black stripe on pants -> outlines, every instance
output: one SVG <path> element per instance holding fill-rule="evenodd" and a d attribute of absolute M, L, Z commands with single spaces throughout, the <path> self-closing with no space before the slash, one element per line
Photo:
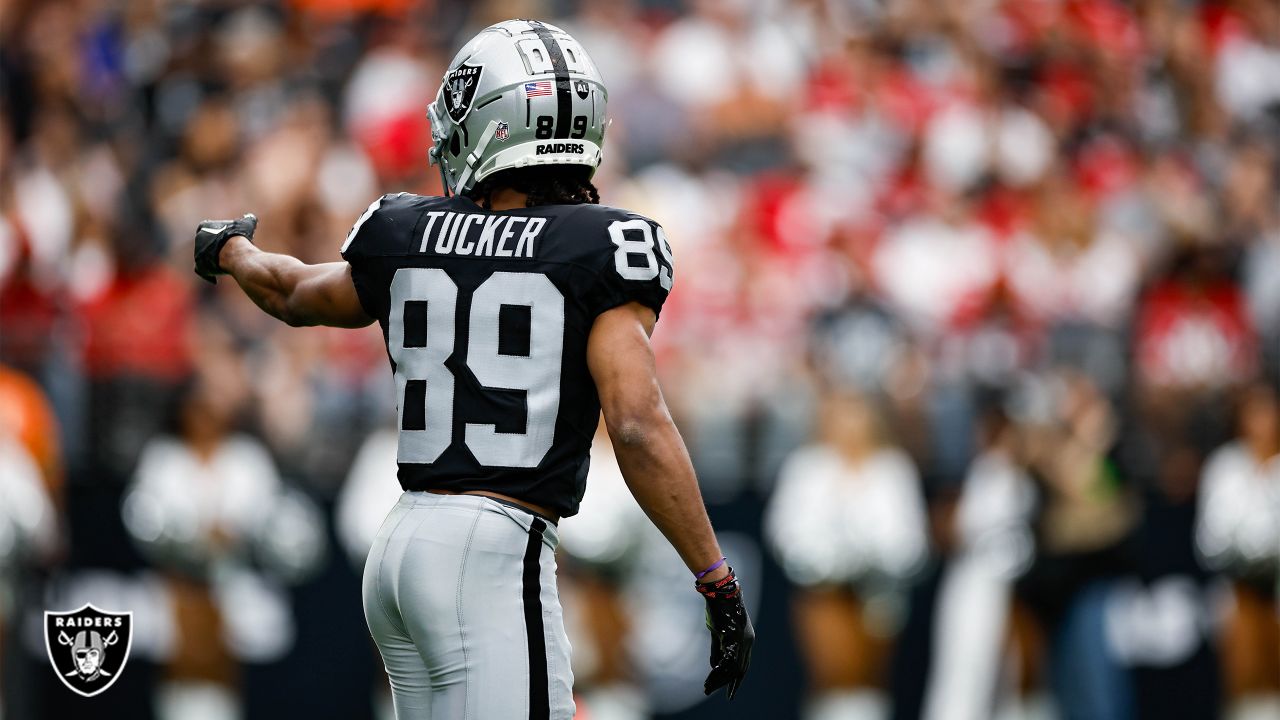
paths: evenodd
<path fill-rule="evenodd" d="M 523 603 L 527 637 L 529 669 L 529 720 L 548 720 L 550 715 L 548 665 L 540 591 L 540 559 L 545 522 L 539 518 L 533 518 L 523 562 Z"/>

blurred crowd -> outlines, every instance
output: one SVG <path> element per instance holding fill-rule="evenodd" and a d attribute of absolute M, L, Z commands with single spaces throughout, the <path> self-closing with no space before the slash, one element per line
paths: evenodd
<path fill-rule="evenodd" d="M 604 200 L 662 222 L 676 252 L 676 285 L 654 336 L 668 401 L 689 442 L 714 522 L 747 590 L 761 640 L 734 716 L 815 720 L 1280 719 L 1280 3 L 1254 0 L 11 0 L 0 5 L 0 716 L 7 720 L 72 716 L 213 720 L 266 717 L 386 718 L 385 680 L 362 620 L 358 580 L 367 547 L 395 496 L 392 384 L 378 330 L 290 329 L 261 314 L 229 281 L 207 286 L 191 274 L 191 235 L 198 220 L 256 212 L 262 248 L 333 262 L 343 237 L 370 200 L 387 191 L 439 192 L 424 111 L 455 48 L 479 28 L 509 17 L 541 17 L 568 29 L 591 53 L 608 84 L 611 125 L 597 182 Z M 685 570 L 630 499 L 601 435 L 581 516 L 564 520 L 561 577 L 574 646 L 580 715 L 596 720 L 689 716 L 700 706 L 707 640 Z M 46 661 L 41 612 L 83 605 L 135 612 L 129 668 L 106 696 L 83 701 L 62 689 Z"/>

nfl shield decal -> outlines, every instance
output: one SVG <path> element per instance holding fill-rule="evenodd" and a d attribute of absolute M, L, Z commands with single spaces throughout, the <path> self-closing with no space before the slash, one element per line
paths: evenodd
<path fill-rule="evenodd" d="M 70 690 L 85 697 L 93 697 L 105 691 L 117 680 L 123 671 L 131 649 L 132 631 L 132 612 L 108 612 L 87 604 L 77 610 L 66 612 L 45 612 L 45 632 L 46 648 L 53 670 Z"/>
<path fill-rule="evenodd" d="M 443 94 L 447 112 L 454 122 L 461 122 L 471 110 L 483 69 L 483 65 L 470 65 L 464 63 L 447 75 L 444 85 Z"/>
<path fill-rule="evenodd" d="M 500 141 L 506 141 L 510 135 L 509 124 L 505 121 L 498 121 L 495 129 L 494 138 Z"/>

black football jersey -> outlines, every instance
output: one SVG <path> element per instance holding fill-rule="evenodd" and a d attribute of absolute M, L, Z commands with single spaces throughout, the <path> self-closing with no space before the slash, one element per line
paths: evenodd
<path fill-rule="evenodd" d="M 398 475 L 403 489 L 491 490 L 547 507 L 566 517 L 576 513 L 585 488 L 589 451 L 599 416 L 599 399 L 586 362 L 587 338 L 597 315 L 633 300 L 660 312 L 674 279 L 671 251 L 661 227 L 643 216 L 599 205 L 559 205 L 498 211 L 487 211 L 465 197 L 428 197 L 403 193 L 381 197 L 359 218 L 342 248 L 364 310 L 380 322 L 395 379 L 399 422 Z"/>

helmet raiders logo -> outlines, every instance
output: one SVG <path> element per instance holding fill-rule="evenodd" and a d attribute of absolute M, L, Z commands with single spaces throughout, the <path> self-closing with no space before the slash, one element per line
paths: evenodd
<path fill-rule="evenodd" d="M 575 91 L 579 98 L 586 99 L 590 93 L 590 86 L 588 82 L 584 80 L 577 80 L 574 84 Z"/>
<path fill-rule="evenodd" d="M 483 65 L 469 65 L 464 63 L 446 75 L 443 96 L 447 112 L 455 123 L 460 123 L 470 111 L 483 70 Z"/>
<path fill-rule="evenodd" d="M 132 631 L 132 612 L 115 613 L 103 611 L 87 603 L 77 610 L 68 612 L 45 612 L 45 631 L 46 649 L 53 668 L 61 681 L 72 691 L 85 697 L 93 697 L 105 691 L 119 678 L 128 659 L 131 647 Z"/>

